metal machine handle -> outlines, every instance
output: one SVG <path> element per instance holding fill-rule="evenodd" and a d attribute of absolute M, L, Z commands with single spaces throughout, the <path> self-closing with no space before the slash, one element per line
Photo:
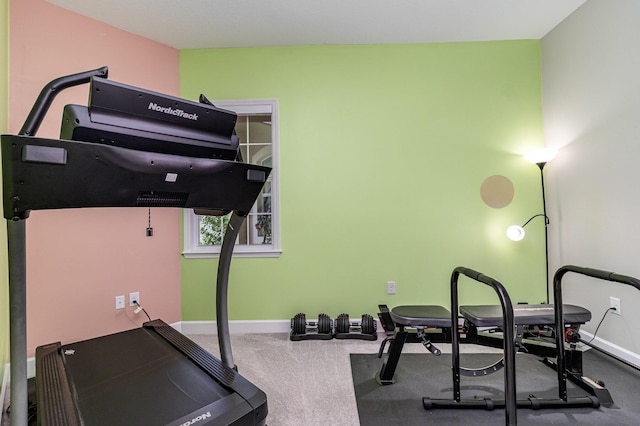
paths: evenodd
<path fill-rule="evenodd" d="M 451 276 L 451 317 L 452 325 L 457 324 L 459 307 L 458 294 L 458 279 L 461 274 L 487 285 L 494 289 L 500 300 L 503 316 L 505 383 L 505 424 L 510 425 L 517 425 L 517 402 L 516 393 L 515 362 L 514 333 L 515 325 L 513 307 L 511 300 L 504 286 L 496 280 L 474 270 L 464 267 L 456 267 Z M 455 329 L 452 335 L 452 344 L 454 399 L 460 402 L 460 377 L 461 373 L 459 347 L 459 336 Z"/>
<path fill-rule="evenodd" d="M 19 135 L 34 136 L 39 128 L 52 102 L 57 94 L 61 91 L 67 88 L 87 83 L 90 81 L 91 77 L 108 77 L 108 67 L 105 66 L 100 68 L 57 78 L 48 83 L 41 91 L 19 133 Z"/>
<path fill-rule="evenodd" d="M 564 350 L 564 335 L 561 331 L 564 327 L 562 290 L 561 285 L 562 279 L 568 272 L 572 272 L 599 279 L 616 282 L 628 285 L 640 290 L 640 281 L 636 278 L 602 270 L 571 265 L 566 265 L 561 267 L 555 272 L 553 282 L 555 323 L 556 331 L 557 370 L 559 386 L 559 397 L 566 401 L 567 399 L 567 389 L 566 382 L 567 378 L 566 367 L 566 360 Z"/>

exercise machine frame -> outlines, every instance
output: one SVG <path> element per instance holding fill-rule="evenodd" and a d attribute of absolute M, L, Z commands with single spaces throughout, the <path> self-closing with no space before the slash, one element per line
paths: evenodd
<path fill-rule="evenodd" d="M 502 323 L 504 327 L 504 336 L 505 344 L 503 350 L 504 374 L 504 389 L 505 399 L 495 406 L 505 407 L 505 425 L 517 425 L 517 408 L 515 362 L 514 331 L 515 326 L 512 302 L 504 286 L 498 281 L 469 268 L 459 266 L 454 269 L 451 276 L 451 324 L 457 324 L 459 312 L 458 281 L 461 274 L 490 287 L 495 291 L 500 301 L 502 313 Z M 452 360 L 453 400 L 432 399 L 428 397 L 423 397 L 423 405 L 424 409 L 441 408 L 473 408 L 486 406 L 486 400 L 476 399 L 462 399 L 460 387 L 461 376 L 460 355 L 460 335 L 455 331 L 452 335 Z"/>
<path fill-rule="evenodd" d="M 556 270 L 553 281 L 556 358 L 555 363 L 547 357 L 541 361 L 556 370 L 558 386 L 558 399 L 537 398 L 532 396 L 525 400 L 517 400 L 515 393 L 515 364 L 514 359 L 515 349 L 513 308 L 503 287 L 493 280 L 466 268 L 456 268 L 452 275 L 451 289 L 452 321 L 457 318 L 458 308 L 457 281 L 460 273 L 492 286 L 500 296 L 503 313 L 505 384 L 505 400 L 475 399 L 461 400 L 460 389 L 459 340 L 457 333 L 453 333 L 452 346 L 453 384 L 454 400 L 423 398 L 424 409 L 441 408 L 478 408 L 491 409 L 504 406 L 506 411 L 506 424 L 517 424 L 517 407 L 535 409 L 548 408 L 599 407 L 601 403 L 608 406 L 614 404 L 607 389 L 599 383 L 582 376 L 582 370 L 574 371 L 567 367 L 567 360 L 564 329 L 565 321 L 562 291 L 562 278 L 569 272 L 576 273 L 599 279 L 630 285 L 640 290 L 640 280 L 632 277 L 596 269 L 567 265 Z M 591 396 L 569 398 L 567 392 L 567 378 L 591 395 Z"/>
<path fill-rule="evenodd" d="M 553 282 L 555 323 L 556 331 L 556 344 L 557 350 L 555 363 L 547 357 L 543 360 L 545 364 L 555 369 L 557 373 L 559 388 L 559 398 L 564 401 L 568 401 L 567 392 L 567 378 L 580 387 L 596 397 L 605 405 L 612 405 L 613 401 L 608 391 L 598 383 L 591 380 L 586 380 L 582 375 L 582 370 L 578 371 L 573 371 L 567 367 L 568 361 L 565 351 L 559 349 L 564 347 L 564 333 L 557 332 L 564 323 L 563 306 L 562 281 L 563 277 L 568 273 L 575 273 L 598 279 L 615 282 L 632 286 L 640 291 L 640 280 L 633 277 L 597 269 L 577 266 L 573 265 L 566 265 L 561 267 L 555 272 Z"/>

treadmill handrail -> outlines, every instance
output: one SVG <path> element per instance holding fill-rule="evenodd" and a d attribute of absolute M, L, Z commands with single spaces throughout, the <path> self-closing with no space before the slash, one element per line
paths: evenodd
<path fill-rule="evenodd" d="M 34 104 L 18 135 L 23 135 L 34 136 L 39 128 L 52 102 L 59 92 L 65 89 L 83 84 L 89 83 L 92 77 L 108 77 L 108 67 L 106 66 L 100 68 L 75 74 L 60 77 L 53 80 L 44 86 Z"/>
<path fill-rule="evenodd" d="M 564 333 L 563 329 L 564 325 L 563 302 L 562 291 L 562 279 L 567 273 L 572 272 L 599 279 L 616 282 L 628 285 L 640 290 L 640 280 L 634 277 L 628 276 L 593 268 L 582 267 L 573 265 L 564 265 L 555 272 L 553 281 L 555 325 L 556 331 L 557 372 L 559 387 L 559 397 L 566 401 L 567 399 L 567 389 L 566 382 L 567 378 L 566 365 L 566 359 L 564 351 Z"/>
<path fill-rule="evenodd" d="M 458 283 L 459 275 L 462 274 L 494 289 L 500 300 L 503 316 L 504 350 L 505 380 L 505 425 L 517 425 L 517 405 L 515 367 L 515 350 L 513 342 L 515 341 L 515 325 L 513 307 L 510 297 L 504 286 L 498 281 L 488 276 L 469 268 L 459 266 L 454 269 L 451 276 L 451 323 L 453 327 L 452 334 L 452 348 L 454 399 L 460 402 L 460 370 L 459 337 L 457 330 L 459 305 L 458 296 Z"/>
<path fill-rule="evenodd" d="M 229 368 L 236 369 L 233 359 L 230 338 L 228 318 L 228 282 L 231 262 L 236 240 L 245 218 L 234 211 L 231 215 L 224 236 L 219 256 L 216 289 L 216 322 L 221 360 L 224 365 Z"/>

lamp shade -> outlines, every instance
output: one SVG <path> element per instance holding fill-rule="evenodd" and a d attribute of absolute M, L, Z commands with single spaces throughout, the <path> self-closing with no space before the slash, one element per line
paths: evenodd
<path fill-rule="evenodd" d="M 521 226 L 515 225 L 511 225 L 513 226 L 508 227 L 506 233 L 507 236 L 510 240 L 515 241 L 519 241 L 523 239 L 525 235 L 525 231 L 523 227 Z"/>
<path fill-rule="evenodd" d="M 542 163 L 546 163 L 550 161 L 555 157 L 557 153 L 557 149 L 548 148 L 538 150 L 529 152 L 525 154 L 525 158 L 532 163 L 537 164 Z"/>

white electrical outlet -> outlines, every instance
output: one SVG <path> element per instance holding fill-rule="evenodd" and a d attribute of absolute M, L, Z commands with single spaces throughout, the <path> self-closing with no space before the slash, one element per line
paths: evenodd
<path fill-rule="evenodd" d="M 621 315 L 621 302 L 619 298 L 611 297 L 610 298 L 610 307 L 615 309 L 613 312 L 614 314 L 622 316 Z"/>
<path fill-rule="evenodd" d="M 394 294 L 396 294 L 396 282 L 394 281 L 388 281 L 387 284 L 387 293 L 391 295 Z"/>
<path fill-rule="evenodd" d="M 125 307 L 125 295 L 115 296 L 115 309 L 124 309 Z"/>
<path fill-rule="evenodd" d="M 141 304 L 140 300 L 140 296 L 139 292 L 131 292 L 129 295 L 129 306 L 137 306 L 136 302 L 139 304 Z"/>

